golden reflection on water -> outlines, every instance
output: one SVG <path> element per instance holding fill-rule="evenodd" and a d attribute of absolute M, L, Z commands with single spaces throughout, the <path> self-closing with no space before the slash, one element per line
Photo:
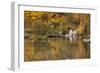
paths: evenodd
<path fill-rule="evenodd" d="M 86 42 L 83 42 L 82 39 L 78 39 L 70 41 L 70 40 L 63 37 L 51 37 L 50 39 L 49 37 L 47 42 L 43 41 L 39 41 L 35 42 L 25 40 L 24 45 L 25 49 L 24 47 L 24 61 L 35 61 L 50 60 L 56 60 L 71 59 L 85 59 L 90 58 L 90 43 Z"/>

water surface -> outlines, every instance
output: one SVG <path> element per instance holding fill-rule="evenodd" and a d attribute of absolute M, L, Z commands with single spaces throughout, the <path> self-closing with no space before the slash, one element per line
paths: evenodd
<path fill-rule="evenodd" d="M 85 42 L 81 39 L 77 39 L 69 40 L 68 38 L 62 37 L 48 37 L 48 39 L 46 40 L 42 40 L 36 41 L 32 40 L 34 41 L 26 41 L 24 47 L 25 47 L 24 54 L 24 60 L 27 61 L 34 61 L 49 60 L 57 60 L 72 59 L 85 59 L 90 58 L 90 44 L 89 42 Z"/>

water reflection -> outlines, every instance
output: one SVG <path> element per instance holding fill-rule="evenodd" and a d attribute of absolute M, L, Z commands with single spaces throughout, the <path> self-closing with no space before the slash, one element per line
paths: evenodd
<path fill-rule="evenodd" d="M 81 39 L 72 40 L 70 43 L 70 40 L 63 37 L 49 37 L 47 41 L 42 41 L 44 40 L 40 41 L 35 41 L 30 43 L 32 44 L 28 46 L 32 47 L 30 48 L 31 50 L 30 55 L 30 59 L 29 56 L 27 60 L 27 55 L 25 59 L 26 61 L 30 61 L 45 60 L 55 60 L 70 59 L 83 59 L 90 58 L 90 44 L 87 42 L 83 42 L 83 40 Z M 25 51 L 26 53 L 25 55 L 28 53 Z"/>

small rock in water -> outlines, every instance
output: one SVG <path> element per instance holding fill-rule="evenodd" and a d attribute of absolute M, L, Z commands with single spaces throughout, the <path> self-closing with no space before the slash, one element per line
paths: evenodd
<path fill-rule="evenodd" d="M 84 42 L 89 42 L 91 40 L 87 39 L 83 39 Z"/>

